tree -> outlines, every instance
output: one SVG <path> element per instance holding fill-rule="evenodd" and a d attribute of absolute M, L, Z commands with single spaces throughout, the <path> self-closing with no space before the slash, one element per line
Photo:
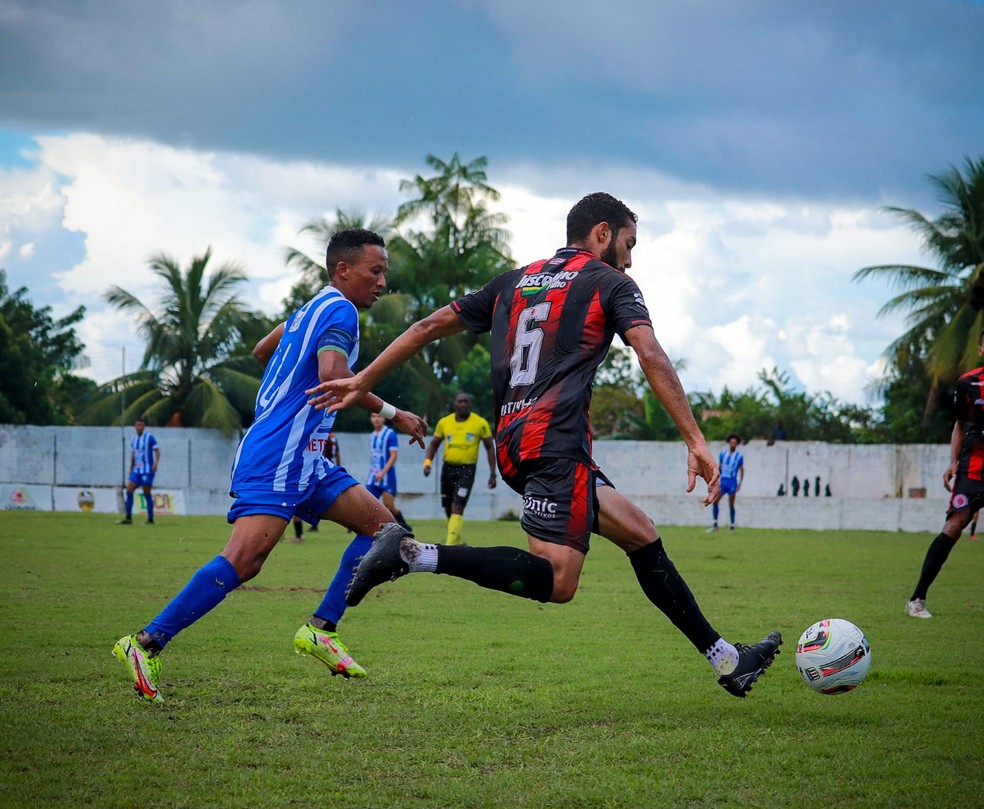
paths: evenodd
<path fill-rule="evenodd" d="M 925 248 L 934 255 L 939 269 L 897 264 L 864 267 L 855 273 L 854 281 L 876 276 L 886 278 L 893 286 L 904 290 L 882 306 L 879 315 L 897 311 L 907 312 L 908 330 L 887 347 L 886 356 L 896 369 L 900 369 L 915 356 L 923 356 L 929 385 L 924 404 L 923 427 L 927 426 L 938 401 L 941 389 L 953 383 L 963 370 L 975 367 L 977 337 L 984 325 L 984 160 L 984 156 L 975 159 L 965 157 L 964 174 L 956 167 L 929 178 L 936 187 L 944 212 L 933 221 L 916 210 L 890 207 L 885 210 L 898 216 L 922 237 Z"/>
<path fill-rule="evenodd" d="M 92 381 L 72 374 L 72 370 L 84 363 L 84 347 L 75 335 L 74 326 L 84 318 L 85 308 L 80 306 L 65 318 L 52 319 L 50 307 L 35 308 L 27 299 L 27 287 L 21 287 L 11 294 L 7 286 L 5 270 L 0 269 L 0 423 L 45 425 L 77 423 L 77 404 L 96 386 Z"/>
<path fill-rule="evenodd" d="M 299 269 L 301 277 L 298 282 L 293 286 L 289 295 L 284 301 L 284 315 L 287 316 L 308 301 L 321 288 L 329 283 L 327 270 L 324 264 L 324 252 L 332 235 L 339 230 L 354 228 L 366 228 L 377 233 L 385 239 L 389 238 L 394 225 L 390 219 L 377 215 L 368 221 L 362 213 L 336 209 L 333 219 L 327 217 L 311 220 L 304 224 L 300 230 L 299 234 L 310 234 L 322 249 L 322 257 L 318 259 L 313 258 L 297 248 L 289 247 L 285 252 L 285 266 Z"/>
<path fill-rule="evenodd" d="M 460 296 L 476 289 L 512 266 L 504 215 L 490 211 L 488 203 L 499 200 L 499 193 L 487 183 L 485 156 L 465 164 L 456 152 L 447 163 L 430 154 L 425 161 L 437 173 L 430 177 L 418 176 L 400 183 L 400 191 L 415 195 L 398 209 L 396 223 L 402 230 L 389 242 L 390 270 L 387 281 L 392 293 L 404 296 L 400 331 Z M 430 419 L 443 415 L 449 406 L 448 397 L 455 387 L 456 370 L 468 360 L 476 343 L 488 348 L 488 336 L 480 338 L 466 332 L 445 339 L 424 349 L 415 365 L 418 391 L 426 394 L 423 411 Z M 378 321 L 375 307 L 368 314 L 368 321 Z"/>
<path fill-rule="evenodd" d="M 151 423 L 235 430 L 251 422 L 261 372 L 252 355 L 232 353 L 240 338 L 241 323 L 251 318 L 233 291 L 247 278 L 236 264 L 226 263 L 206 277 L 211 247 L 202 256 L 194 257 L 185 274 L 167 254 L 156 254 L 148 263 L 162 283 L 163 294 L 156 312 L 129 292 L 115 285 L 105 295 L 107 301 L 121 310 L 135 314 L 138 333 L 148 341 L 139 371 L 101 385 L 85 413 L 91 423 L 111 424 L 128 423 L 142 413 Z"/>
<path fill-rule="evenodd" d="M 758 375 L 761 386 L 734 393 L 726 387 L 719 396 L 706 392 L 693 395 L 694 408 L 708 440 L 724 440 L 732 431 L 745 439 L 770 437 L 776 421 L 782 421 L 789 439 L 824 441 L 835 443 L 870 443 L 877 440 L 878 419 L 871 410 L 840 403 L 828 392 L 813 394 L 792 389 L 788 374 L 774 367 L 771 371 L 761 370 Z"/>

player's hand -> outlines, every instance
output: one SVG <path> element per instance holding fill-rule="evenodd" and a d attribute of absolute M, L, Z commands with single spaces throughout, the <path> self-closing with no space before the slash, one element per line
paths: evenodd
<path fill-rule="evenodd" d="M 494 474 L 489 476 L 488 487 L 490 489 L 495 489 L 497 484 L 497 479 Z"/>
<path fill-rule="evenodd" d="M 309 396 L 308 403 L 317 409 L 328 409 L 329 413 L 348 408 L 357 403 L 368 390 L 368 386 L 360 379 L 360 375 L 323 381 L 314 387 L 304 391 Z"/>
<path fill-rule="evenodd" d="M 423 474 L 425 477 L 429 477 L 431 473 L 432 467 L 430 464 L 425 464 L 423 467 Z"/>
<path fill-rule="evenodd" d="M 956 464 L 951 463 L 944 472 L 943 477 L 944 486 L 946 490 L 952 492 L 953 481 L 956 477 Z"/>
<path fill-rule="evenodd" d="M 720 495 L 720 474 L 717 464 L 705 442 L 689 447 L 687 463 L 688 479 L 687 493 L 692 492 L 696 485 L 696 477 L 701 477 L 706 481 L 708 489 L 707 495 L 702 502 L 704 506 L 711 505 Z"/>
<path fill-rule="evenodd" d="M 427 424 L 426 420 L 409 411 L 398 409 L 392 420 L 395 427 L 401 431 L 409 435 L 411 444 L 415 443 L 419 444 L 421 448 L 425 447 L 424 439 L 427 433 Z M 328 412 L 333 412 L 336 408 L 330 407 Z"/>

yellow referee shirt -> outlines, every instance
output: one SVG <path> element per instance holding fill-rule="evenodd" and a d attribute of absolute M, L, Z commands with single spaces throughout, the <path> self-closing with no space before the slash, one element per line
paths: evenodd
<path fill-rule="evenodd" d="M 480 442 L 485 438 L 492 437 L 488 421 L 472 412 L 465 421 L 458 421 L 454 413 L 440 419 L 435 426 L 434 436 L 444 439 L 444 462 L 455 465 L 477 465 Z"/>

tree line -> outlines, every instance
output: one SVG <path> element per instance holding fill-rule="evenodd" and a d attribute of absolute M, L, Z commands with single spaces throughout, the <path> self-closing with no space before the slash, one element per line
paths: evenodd
<path fill-rule="evenodd" d="M 56 321 L 48 307 L 34 308 L 25 289 L 9 290 L 4 270 L 0 270 L 0 423 L 120 425 L 144 415 L 149 423 L 241 430 L 250 424 L 262 369 L 250 353 L 257 341 L 329 281 L 322 260 L 293 247 L 284 250 L 285 265 L 297 270 L 297 279 L 278 314 L 271 316 L 246 308 L 238 292 L 249 279 L 235 261 L 213 268 L 210 247 L 183 268 L 165 252 L 152 255 L 148 265 L 158 279 L 161 297 L 151 306 L 119 286 L 105 291 L 107 302 L 132 316 L 146 347 L 138 370 L 99 385 L 76 373 L 84 364 L 84 349 L 73 329 L 85 316 L 84 306 Z M 931 177 L 943 210 L 935 220 L 911 209 L 886 208 L 916 230 L 938 266 L 932 268 L 887 264 L 858 269 L 854 279 L 885 278 L 899 291 L 879 313 L 905 311 L 907 330 L 886 348 L 887 371 L 878 388 L 884 402 L 878 409 L 839 402 L 830 393 L 797 391 L 781 368 L 761 369 L 757 384 L 741 391 L 695 391 L 689 398 L 709 440 L 722 440 L 733 431 L 747 438 L 818 440 L 841 443 L 935 443 L 948 441 L 953 419 L 947 404 L 956 377 L 978 364 L 975 349 L 984 318 L 984 156 Z M 430 154 L 425 160 L 430 173 L 401 181 L 399 189 L 408 198 L 392 216 L 367 220 L 361 213 L 337 209 L 332 217 L 308 221 L 301 230 L 323 246 L 337 229 L 368 226 L 385 237 L 390 258 L 388 293 L 360 317 L 360 364 L 367 364 L 412 323 L 514 266 L 505 217 L 489 208 L 500 196 L 488 182 L 485 156 L 465 163 L 456 153 L 446 162 Z M 463 333 L 431 346 L 381 383 L 378 394 L 433 421 L 446 413 L 457 390 L 472 393 L 476 411 L 491 416 L 488 336 Z M 627 349 L 614 348 L 598 373 L 592 400 L 592 425 L 596 438 L 677 440 L 672 422 L 644 382 Z M 336 430 L 366 430 L 366 415 L 358 411 L 340 412 Z"/>

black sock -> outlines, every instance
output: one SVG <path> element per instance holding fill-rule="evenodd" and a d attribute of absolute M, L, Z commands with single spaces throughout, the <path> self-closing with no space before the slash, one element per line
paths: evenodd
<path fill-rule="evenodd" d="M 547 560 L 515 547 L 482 547 L 438 545 L 437 573 L 450 575 L 471 581 L 486 589 L 496 590 L 542 602 L 548 602 L 553 590 L 553 567 Z"/>
<path fill-rule="evenodd" d="M 409 525 L 400 511 L 394 511 L 393 514 L 395 520 L 400 526 L 409 531 L 412 531 Z"/>
<path fill-rule="evenodd" d="M 662 611 L 702 654 L 720 638 L 703 615 L 690 589 L 665 553 L 661 538 L 648 545 L 627 554 L 644 593 L 655 606 Z"/>
<path fill-rule="evenodd" d="M 926 599 L 929 588 L 937 576 L 948 557 L 957 540 L 940 533 L 933 541 L 928 548 L 923 565 L 920 578 L 913 593 L 911 599 Z"/>

